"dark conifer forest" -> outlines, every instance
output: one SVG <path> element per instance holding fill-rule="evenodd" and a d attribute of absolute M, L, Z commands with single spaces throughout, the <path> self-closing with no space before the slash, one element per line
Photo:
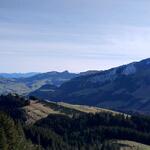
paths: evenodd
<path fill-rule="evenodd" d="M 26 124 L 26 112 L 21 108 L 31 103 L 26 99 L 17 95 L 10 95 L 0 96 L 0 149 L 5 150 L 27 150 L 25 149 L 34 150 L 35 149 L 46 150 L 104 150 L 109 148 L 109 150 L 119 150 L 118 145 L 110 146 L 109 147 L 111 140 L 125 140 L 134 141 L 145 144 L 150 145 L 150 117 L 146 116 L 136 115 L 129 116 L 131 115 L 104 113 L 89 114 L 81 113 L 80 115 L 75 113 L 74 115 L 70 116 L 59 114 L 51 114 L 47 117 L 39 120 L 32 124 Z"/>

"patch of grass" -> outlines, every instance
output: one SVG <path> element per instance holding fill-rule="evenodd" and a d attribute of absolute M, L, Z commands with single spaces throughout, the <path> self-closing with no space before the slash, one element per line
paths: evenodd
<path fill-rule="evenodd" d="M 148 145 L 146 145 L 139 143 L 131 141 L 122 140 L 118 140 L 114 141 L 115 140 L 111 141 L 110 140 L 109 145 L 113 147 L 113 146 L 119 148 L 116 150 L 150 150 L 150 146 Z"/>

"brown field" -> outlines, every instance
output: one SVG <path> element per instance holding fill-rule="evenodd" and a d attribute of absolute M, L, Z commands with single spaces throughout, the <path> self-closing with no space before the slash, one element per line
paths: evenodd
<path fill-rule="evenodd" d="M 47 106 L 43 104 L 38 102 L 39 101 L 31 101 L 30 105 L 29 106 L 25 106 L 24 109 L 26 112 L 28 119 L 27 123 L 33 123 L 37 121 L 38 120 L 43 119 L 41 118 L 45 118 L 50 114 L 60 114 L 59 112 L 54 110 Z"/>
<path fill-rule="evenodd" d="M 22 109 L 24 109 L 27 115 L 27 122 L 28 124 L 36 122 L 38 120 L 43 119 L 41 118 L 45 118 L 50 114 L 57 114 L 66 115 L 70 116 L 67 114 L 66 114 L 59 110 L 57 110 L 54 108 L 50 106 L 43 102 L 42 103 L 37 101 L 32 101 L 32 99 L 29 106 L 26 106 Z M 88 113 L 92 113 L 94 114 L 96 113 L 107 112 L 115 114 L 113 115 L 117 114 L 121 114 L 121 113 L 113 111 L 107 109 L 103 109 L 101 108 L 88 106 L 82 105 L 74 105 L 62 102 L 56 102 L 58 103 L 52 102 L 47 102 L 51 104 L 56 104 L 58 106 L 62 106 L 60 107 L 65 108 L 78 111 L 81 112 Z"/>
<path fill-rule="evenodd" d="M 75 105 L 62 102 L 58 102 L 57 104 L 58 104 L 65 107 L 77 110 L 83 112 L 87 113 L 91 113 L 95 114 L 96 113 L 107 112 L 115 114 L 121 114 L 121 113 L 114 111 L 106 109 L 95 107 L 83 105 Z"/>
<path fill-rule="evenodd" d="M 148 145 L 146 145 L 139 143 L 131 141 L 117 140 L 118 141 L 113 141 L 111 142 L 113 146 L 114 145 L 120 145 L 120 150 L 150 150 L 150 146 Z"/>

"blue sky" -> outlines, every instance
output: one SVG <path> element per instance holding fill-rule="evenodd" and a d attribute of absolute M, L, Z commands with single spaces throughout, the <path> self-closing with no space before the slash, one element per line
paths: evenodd
<path fill-rule="evenodd" d="M 54 70 L 60 71 L 67 70 L 74 72 L 77 72 L 89 70 L 102 70 L 134 61 L 150 57 L 150 18 L 149 20 L 150 12 L 150 0 L 123 0 L 125 1 L 117 0 L 0 0 L 0 72 L 28 72 L 32 71 L 42 72 Z"/>

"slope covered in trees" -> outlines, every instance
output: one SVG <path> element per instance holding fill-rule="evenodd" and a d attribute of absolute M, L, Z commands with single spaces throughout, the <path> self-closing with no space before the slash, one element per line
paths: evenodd
<path fill-rule="evenodd" d="M 52 114 L 49 115 L 45 118 L 43 118 L 31 124 L 26 124 L 26 117 L 27 115 L 23 108 L 30 105 L 29 100 L 16 95 L 9 94 L 5 96 L 0 96 L 0 149 L 5 150 L 23 150 L 27 149 L 32 150 L 36 149 L 45 150 L 119 150 L 123 147 L 128 147 L 127 144 L 123 144 L 116 141 L 121 140 L 125 140 L 134 141 L 145 144 L 150 145 L 150 117 L 146 116 L 134 115 L 133 116 L 116 113 L 116 114 L 110 112 L 90 113 L 85 113 L 60 106 L 55 103 L 47 103 L 41 102 L 43 106 L 49 107 L 64 113 Z M 147 145 L 143 147 L 148 147 Z M 132 150 L 137 150 L 136 148 Z"/>
<path fill-rule="evenodd" d="M 29 101 L 24 98 L 19 96 L 20 95 L 14 94 L 9 94 L 7 95 L 1 95 L 0 98 L 0 111 L 2 111 L 6 113 L 14 119 L 16 120 L 25 121 L 26 119 L 26 115 L 23 109 L 21 108 L 27 105 Z"/>
<path fill-rule="evenodd" d="M 38 147 L 33 145 L 28 141 L 27 141 L 24 135 L 24 132 L 22 128 L 21 124 L 15 124 L 15 122 L 9 117 L 4 113 L 0 112 L 0 150 L 28 150 L 26 149 L 32 150 L 36 150 L 37 148 Z"/>
<path fill-rule="evenodd" d="M 41 120 L 36 123 L 31 127 L 31 126 L 25 128 L 25 132 L 27 137 L 33 141 L 33 143 L 37 143 L 38 139 L 38 135 L 39 133 L 41 144 L 44 148 L 60 149 L 56 146 L 61 145 L 65 149 L 74 150 L 79 148 L 80 149 L 86 150 L 90 149 L 95 150 L 101 150 L 105 146 L 107 142 L 113 139 L 124 140 L 129 140 L 139 142 L 141 143 L 150 145 L 150 127 L 149 129 L 150 121 L 150 117 L 138 116 L 126 117 L 122 115 L 115 115 L 115 116 L 110 113 L 101 113 L 97 114 L 84 114 L 80 116 L 79 117 L 75 116 L 72 118 L 66 116 L 58 115 L 49 115 L 48 117 Z M 59 140 L 59 144 L 57 143 Z"/>

